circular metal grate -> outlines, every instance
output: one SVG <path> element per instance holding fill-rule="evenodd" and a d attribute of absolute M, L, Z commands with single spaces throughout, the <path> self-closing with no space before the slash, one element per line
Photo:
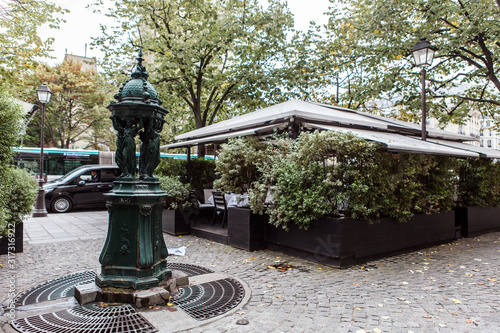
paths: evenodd
<path fill-rule="evenodd" d="M 214 271 L 204 267 L 188 264 L 180 263 L 167 263 L 167 268 L 173 270 L 177 270 L 187 274 L 188 276 L 192 276 L 210 273 L 214 273 L 212 272 Z"/>
<path fill-rule="evenodd" d="M 96 276 L 96 273 L 92 271 L 87 271 L 64 276 L 53 280 L 47 281 L 24 291 L 17 295 L 15 302 L 17 306 L 21 306 L 72 296 L 74 296 L 74 287 L 77 285 L 93 282 Z"/>
<path fill-rule="evenodd" d="M 153 326 L 130 305 L 108 306 L 102 307 L 97 304 L 90 304 L 56 312 L 28 317 L 15 320 L 11 325 L 18 331 L 24 333 L 52 333 L 56 332 L 67 333 L 83 333 L 106 332 L 127 333 L 131 332 L 138 333 L 143 333 L 158 332 Z"/>
<path fill-rule="evenodd" d="M 182 288 L 178 295 L 173 298 L 173 302 L 192 317 L 198 320 L 206 320 L 224 314 L 237 306 L 242 301 L 245 294 L 244 288 L 240 282 L 231 278 L 227 278 L 201 284 Z"/>

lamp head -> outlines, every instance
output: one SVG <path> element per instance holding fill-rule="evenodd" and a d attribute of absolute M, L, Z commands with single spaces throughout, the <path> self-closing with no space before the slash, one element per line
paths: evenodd
<path fill-rule="evenodd" d="M 45 104 L 49 102 L 51 97 L 51 93 L 50 89 L 46 83 L 43 83 L 42 85 L 38 87 L 37 92 L 40 103 Z"/>
<path fill-rule="evenodd" d="M 422 38 L 414 47 L 412 52 L 414 57 L 416 67 L 424 67 L 431 66 L 432 63 L 435 50 L 432 48 L 426 40 L 426 38 Z"/>

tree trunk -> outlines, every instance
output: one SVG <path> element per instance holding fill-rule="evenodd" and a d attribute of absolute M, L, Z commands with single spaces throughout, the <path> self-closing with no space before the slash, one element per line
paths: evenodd
<path fill-rule="evenodd" d="M 198 144 L 197 149 L 197 154 L 198 158 L 204 157 L 205 155 L 205 144 Z"/>

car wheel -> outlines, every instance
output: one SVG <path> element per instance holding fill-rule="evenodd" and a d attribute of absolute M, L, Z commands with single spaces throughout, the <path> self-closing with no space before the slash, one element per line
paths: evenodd
<path fill-rule="evenodd" d="M 54 212 L 59 213 L 64 213 L 70 211 L 72 207 L 72 203 L 70 199 L 66 197 L 58 197 L 52 201 L 51 207 Z"/>

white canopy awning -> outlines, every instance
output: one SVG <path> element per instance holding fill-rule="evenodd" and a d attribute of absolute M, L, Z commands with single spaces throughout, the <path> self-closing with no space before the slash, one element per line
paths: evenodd
<path fill-rule="evenodd" d="M 496 159 L 500 159 L 500 151 L 492 149 L 477 146 L 458 142 L 445 140 L 432 139 L 428 139 L 428 141 L 434 142 L 445 146 L 452 147 L 473 152 L 477 153 L 483 156 L 484 157 Z"/>
<path fill-rule="evenodd" d="M 350 132 L 355 135 L 371 141 L 381 142 L 386 146 L 388 151 L 399 152 L 420 153 L 451 156 L 462 157 L 471 157 L 475 158 L 479 157 L 479 154 L 470 151 L 438 144 L 433 142 L 425 141 L 407 136 L 393 133 L 381 132 L 332 126 L 312 124 L 306 124 L 306 126 L 315 128 L 335 131 L 345 133 Z"/>
<path fill-rule="evenodd" d="M 295 133 L 307 129 L 315 129 L 334 130 L 342 132 L 351 132 L 366 139 L 384 143 L 389 151 L 412 152 L 416 153 L 435 154 L 463 157 L 477 157 L 481 155 L 491 158 L 498 158 L 500 154 L 490 150 L 481 151 L 473 146 L 465 144 L 462 142 L 476 140 L 468 136 L 432 128 L 428 128 L 427 142 L 420 140 L 421 130 L 419 125 L 367 113 L 319 103 L 293 100 L 261 109 L 176 136 L 178 142 L 160 147 L 163 148 L 176 148 L 211 143 L 223 143 L 229 138 L 242 136 L 270 134 L 273 128 L 287 128 Z"/>
<path fill-rule="evenodd" d="M 252 135 L 258 135 L 262 131 L 269 130 L 280 126 L 280 124 L 275 124 L 277 125 L 272 125 L 259 127 L 246 130 L 230 132 L 223 134 L 215 135 L 202 138 L 198 139 L 189 140 L 171 144 L 161 146 L 162 149 L 167 148 L 167 149 L 174 148 L 186 147 L 204 143 L 218 143 L 225 142 L 229 138 L 240 137 Z"/>

